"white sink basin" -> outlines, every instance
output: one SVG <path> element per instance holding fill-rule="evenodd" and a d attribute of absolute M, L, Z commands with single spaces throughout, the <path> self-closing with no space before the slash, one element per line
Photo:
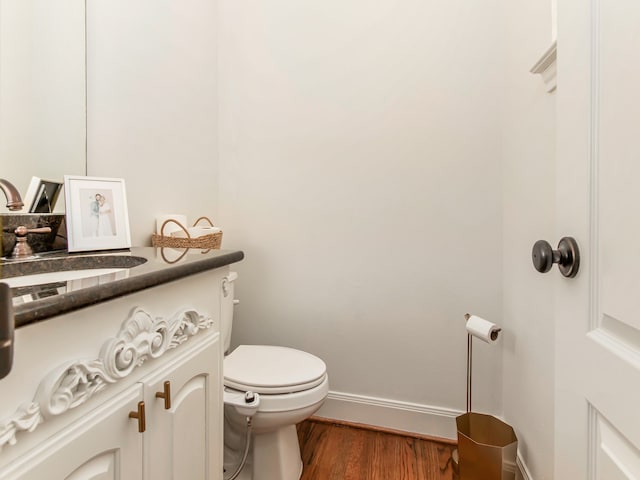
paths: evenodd
<path fill-rule="evenodd" d="M 12 288 L 21 287 L 25 287 L 39 285 L 58 282 L 64 282 L 83 279 L 93 277 L 98 277 L 104 275 L 116 274 L 120 272 L 125 272 L 125 277 L 128 272 L 128 268 L 96 268 L 94 269 L 89 269 L 49 272 L 0 279 L 1 282 L 6 283 Z"/>

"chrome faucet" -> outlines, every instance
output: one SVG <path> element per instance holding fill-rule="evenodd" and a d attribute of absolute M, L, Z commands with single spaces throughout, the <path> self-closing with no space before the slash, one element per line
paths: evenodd
<path fill-rule="evenodd" d="M 21 210 L 24 205 L 19 193 L 15 186 L 8 181 L 0 178 L 0 189 L 4 194 L 7 200 L 6 206 L 10 211 L 14 211 Z"/>

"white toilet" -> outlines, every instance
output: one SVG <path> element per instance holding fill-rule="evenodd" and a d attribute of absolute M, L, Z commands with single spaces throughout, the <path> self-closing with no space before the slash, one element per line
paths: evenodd
<path fill-rule="evenodd" d="M 226 479 L 242 460 L 246 440 L 247 424 L 247 412 L 238 412 L 238 397 L 243 403 L 246 392 L 258 393 L 257 410 L 251 418 L 252 430 L 251 445 L 245 467 L 236 480 L 299 480 L 302 472 L 302 463 L 295 425 L 309 417 L 320 408 L 328 393 L 328 379 L 325 362 L 306 352 L 284 347 L 256 345 L 241 345 L 227 355 L 230 345 L 233 315 L 234 295 L 234 283 L 238 274 L 232 271 L 222 282 L 221 332 L 226 356 L 224 360 L 225 415 L 224 434 Z M 252 402 L 247 400 L 247 405 L 251 406 Z"/>

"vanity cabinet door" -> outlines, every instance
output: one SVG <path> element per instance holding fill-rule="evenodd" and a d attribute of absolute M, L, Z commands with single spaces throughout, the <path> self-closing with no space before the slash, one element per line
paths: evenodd
<path fill-rule="evenodd" d="M 131 411 L 137 411 L 138 403 L 143 398 L 143 391 L 140 384 L 136 384 L 110 399 L 61 431 L 43 442 L 18 461 L 19 465 L 10 465 L 5 472 L 0 471 L 0 477 L 4 479 L 27 480 L 59 479 L 72 480 L 103 480 L 142 479 L 143 434 L 138 432 L 138 422 L 128 417 Z"/>
<path fill-rule="evenodd" d="M 165 368 L 143 379 L 148 426 L 145 436 L 145 479 L 150 480 L 175 479 L 222 480 L 222 370 L 222 357 L 219 332 L 212 332 L 190 350 L 188 344 L 182 345 L 179 349 L 189 349 Z"/>

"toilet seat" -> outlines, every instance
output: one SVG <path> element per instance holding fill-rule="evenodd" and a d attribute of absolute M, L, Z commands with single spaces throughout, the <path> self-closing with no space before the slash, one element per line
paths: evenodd
<path fill-rule="evenodd" d="M 241 391 L 252 391 L 262 394 L 279 394 L 300 392 L 311 389 L 323 383 L 326 379 L 326 365 L 322 360 L 309 353 L 287 347 L 256 345 L 242 345 L 237 348 L 224 359 L 224 385 L 233 389 Z"/>

